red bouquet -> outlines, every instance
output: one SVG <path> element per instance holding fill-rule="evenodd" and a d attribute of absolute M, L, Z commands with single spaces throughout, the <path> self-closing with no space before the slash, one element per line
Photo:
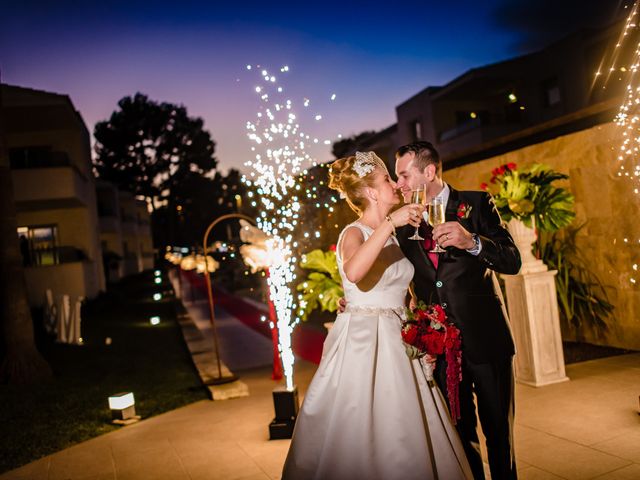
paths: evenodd
<path fill-rule="evenodd" d="M 462 360 L 460 331 L 456 326 L 449 322 L 443 309 L 439 304 L 433 304 L 427 305 L 421 301 L 414 310 L 407 310 L 407 319 L 402 323 L 401 334 L 406 347 L 407 355 L 413 359 L 420 358 L 427 354 L 434 356 L 445 355 L 446 362 L 447 392 L 451 416 L 454 422 L 460 418 L 459 393 L 459 384 L 462 378 L 461 365 Z"/>

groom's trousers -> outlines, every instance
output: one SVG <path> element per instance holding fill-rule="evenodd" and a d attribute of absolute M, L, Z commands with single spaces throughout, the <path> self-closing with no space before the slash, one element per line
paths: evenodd
<path fill-rule="evenodd" d="M 511 480 L 517 478 L 512 433 L 514 409 L 514 381 L 512 357 L 487 363 L 475 364 L 465 359 L 463 354 L 462 377 L 459 392 L 461 418 L 457 422 L 456 427 L 460 436 L 475 479 L 476 480 L 485 480 L 477 429 L 476 412 L 473 395 L 475 393 L 477 400 L 478 412 L 483 432 L 486 438 L 488 457 L 492 480 Z M 447 399 L 446 380 L 446 362 L 442 355 L 437 362 L 434 378 Z"/>

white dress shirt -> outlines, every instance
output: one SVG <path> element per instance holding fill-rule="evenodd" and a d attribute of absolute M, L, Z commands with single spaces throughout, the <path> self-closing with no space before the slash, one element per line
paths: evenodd
<path fill-rule="evenodd" d="M 444 187 L 434 198 L 442 199 L 443 205 L 447 205 L 449 199 L 450 193 L 450 187 L 444 181 L 443 183 Z M 475 256 L 479 255 L 482 249 L 482 245 L 481 241 L 478 241 L 478 244 L 472 248 L 466 251 Z M 423 217 L 428 225 L 428 211 L 423 212 Z"/>

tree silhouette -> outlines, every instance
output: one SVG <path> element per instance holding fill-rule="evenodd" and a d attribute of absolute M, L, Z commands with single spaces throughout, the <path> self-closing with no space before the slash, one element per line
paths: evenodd
<path fill-rule="evenodd" d="M 210 223 L 218 217 L 225 214 L 236 212 L 241 204 L 243 213 L 251 212 L 250 199 L 246 197 L 246 187 L 241 181 L 241 175 L 238 170 L 230 169 L 226 176 L 218 172 L 211 178 L 198 175 L 187 175 L 182 182 L 176 185 L 172 192 L 172 202 L 157 209 L 152 216 L 153 233 L 156 245 L 160 246 L 164 245 L 201 246 L 204 233 Z M 238 228 L 237 222 L 220 224 L 211 234 L 209 238 L 217 240 L 227 240 L 229 227 L 236 236 Z"/>
<path fill-rule="evenodd" d="M 118 103 L 119 109 L 112 114 L 109 120 L 97 123 L 93 134 L 96 140 L 95 150 L 97 157 L 93 163 L 99 178 L 112 182 L 120 188 L 145 197 L 155 209 L 157 199 L 169 199 L 172 191 L 188 177 L 194 175 L 206 175 L 215 169 L 217 162 L 214 156 L 215 143 L 204 128 L 202 119 L 189 117 L 185 107 L 167 103 L 157 103 L 140 93 L 136 93 L 134 97 L 124 97 Z"/>
<path fill-rule="evenodd" d="M 341 158 L 350 155 L 354 154 L 359 144 L 364 140 L 372 136 L 378 132 L 372 131 L 364 131 L 364 132 L 345 138 L 334 143 L 332 147 L 332 154 L 337 158 Z"/>

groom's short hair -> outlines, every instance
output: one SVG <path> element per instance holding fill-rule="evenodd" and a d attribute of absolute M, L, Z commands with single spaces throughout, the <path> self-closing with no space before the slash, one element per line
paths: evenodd
<path fill-rule="evenodd" d="M 439 177 L 442 172 L 442 165 L 439 154 L 435 148 L 430 142 L 424 141 L 418 141 L 402 146 L 396 151 L 396 159 L 410 152 L 415 154 L 414 166 L 421 172 L 430 164 L 435 165 L 437 174 Z"/>

